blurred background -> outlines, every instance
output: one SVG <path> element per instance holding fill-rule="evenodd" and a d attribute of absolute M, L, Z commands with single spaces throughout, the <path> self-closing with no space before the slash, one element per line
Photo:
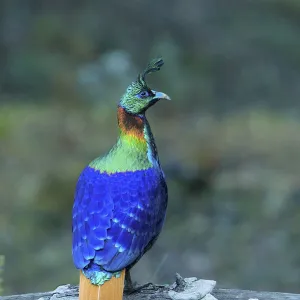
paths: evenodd
<path fill-rule="evenodd" d="M 227 287 L 300 293 L 300 197 L 300 100 L 300 0 L 251 1 L 231 0 L 166 0 L 162 1 L 38 0 L 0 0 L 0 254 L 5 255 L 5 268 L 2 274 L 4 294 L 10 294 L 51 290 L 62 284 L 78 282 L 78 272 L 73 266 L 71 255 L 71 213 L 76 180 L 83 167 L 94 158 L 105 153 L 115 143 L 118 133 L 116 122 L 116 104 L 126 88 L 152 57 L 163 55 L 166 64 L 160 72 L 148 78 L 148 85 L 171 96 L 172 102 L 161 102 L 149 111 L 148 118 L 155 136 L 161 160 L 169 185 L 169 207 L 165 227 L 156 245 L 133 270 L 132 277 L 141 282 L 172 283 L 176 271 L 183 276 L 217 280 L 219 287 Z"/>

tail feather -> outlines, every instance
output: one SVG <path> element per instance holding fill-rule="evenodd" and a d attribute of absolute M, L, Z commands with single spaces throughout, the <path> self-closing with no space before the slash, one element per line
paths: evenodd
<path fill-rule="evenodd" d="M 125 268 L 121 273 L 120 277 L 116 278 L 117 277 L 113 277 L 101 285 L 96 285 L 92 284 L 88 278 L 86 278 L 82 272 L 80 272 L 79 293 L 79 300 L 122 300 L 123 298 L 124 283 L 125 275 Z"/>

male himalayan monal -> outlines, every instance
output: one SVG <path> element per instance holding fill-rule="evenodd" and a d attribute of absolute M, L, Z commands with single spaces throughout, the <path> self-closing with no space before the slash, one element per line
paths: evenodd
<path fill-rule="evenodd" d="M 151 61 L 143 72 L 138 76 L 137 80 L 131 83 L 119 102 L 117 110 L 118 124 L 120 133 L 117 141 L 107 155 L 94 159 L 80 174 L 76 187 L 73 214 L 72 230 L 73 234 L 73 260 L 76 267 L 81 270 L 79 290 L 80 300 L 89 299 L 117 300 L 122 299 L 124 280 L 129 289 L 133 288 L 130 277 L 129 270 L 151 247 L 160 233 L 165 219 L 168 196 L 164 173 L 161 168 L 155 143 L 149 124 L 145 115 L 147 109 L 162 99 L 171 100 L 166 94 L 150 89 L 144 79 L 147 74 L 159 71 L 164 61 L 160 58 Z"/>

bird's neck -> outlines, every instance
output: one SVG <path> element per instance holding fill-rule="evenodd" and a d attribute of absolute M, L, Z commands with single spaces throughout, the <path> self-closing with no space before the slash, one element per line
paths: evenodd
<path fill-rule="evenodd" d="M 118 109 L 118 123 L 120 131 L 120 135 L 119 140 L 122 145 L 126 145 L 130 153 L 134 149 L 140 152 L 143 156 L 151 165 L 155 166 L 159 165 L 157 150 L 153 135 L 152 134 L 150 126 L 146 118 L 145 114 L 138 115 L 134 115 L 127 112 L 124 108 L 119 106 Z"/>
<path fill-rule="evenodd" d="M 119 139 L 126 143 L 130 144 L 132 146 L 137 147 L 141 149 L 147 147 L 146 133 L 147 135 L 146 129 L 145 131 L 147 122 L 145 115 L 134 115 L 127 112 L 124 108 L 119 106 L 117 115 L 118 119 L 118 124 L 120 132 L 120 136 Z M 150 131 L 150 126 L 149 129 Z"/>
<path fill-rule="evenodd" d="M 109 173 L 140 170 L 151 168 L 153 167 L 160 168 L 155 142 L 148 122 L 144 114 L 140 115 L 134 115 L 127 112 L 124 108 L 119 106 L 118 109 L 118 124 L 120 132 L 119 138 L 117 142 L 106 156 L 102 159 L 97 159 L 91 163 L 91 166 L 102 171 Z"/>

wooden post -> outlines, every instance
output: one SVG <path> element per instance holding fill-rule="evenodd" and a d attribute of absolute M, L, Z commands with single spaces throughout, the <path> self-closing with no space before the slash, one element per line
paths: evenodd
<path fill-rule="evenodd" d="M 90 282 L 90 280 L 85 277 L 82 272 L 80 272 L 79 295 L 79 300 L 123 300 L 123 295 L 125 275 L 125 268 L 121 273 L 120 278 L 113 277 L 100 286 L 94 285 Z"/>

